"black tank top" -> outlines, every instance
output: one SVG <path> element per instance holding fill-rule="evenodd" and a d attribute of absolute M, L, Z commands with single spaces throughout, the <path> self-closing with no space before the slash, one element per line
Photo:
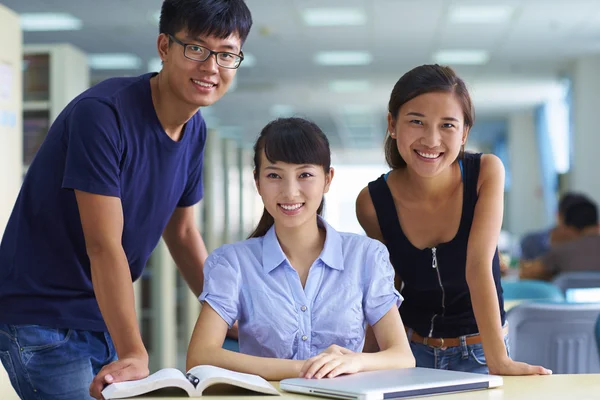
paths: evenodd
<path fill-rule="evenodd" d="M 422 336 L 437 337 L 455 337 L 477 333 L 478 331 L 466 278 L 466 264 L 467 246 L 477 200 L 477 185 L 480 168 L 481 154 L 465 153 L 461 165 L 464 185 L 462 213 L 458 233 L 451 241 L 421 250 L 414 247 L 402 231 L 394 201 L 384 175 L 368 185 L 370 195 L 375 208 L 381 232 L 389 252 L 391 262 L 404 284 L 402 291 L 404 299 L 400 311 L 404 324 Z M 500 277 L 500 267 L 497 250 L 493 256 L 492 270 L 499 302 L 501 321 L 504 326 L 505 315 Z"/>

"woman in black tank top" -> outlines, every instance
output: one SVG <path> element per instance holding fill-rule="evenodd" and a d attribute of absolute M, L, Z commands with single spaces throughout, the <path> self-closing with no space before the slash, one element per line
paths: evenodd
<path fill-rule="evenodd" d="M 551 374 L 543 367 L 516 362 L 509 358 L 497 246 L 503 211 L 504 168 L 497 156 L 465 153 L 464 145 L 474 121 L 473 106 L 464 82 L 450 68 L 437 65 L 423 65 L 408 72 L 396 83 L 389 102 L 388 129 L 385 145 L 386 160 L 392 170 L 369 184 L 357 198 L 357 216 L 366 233 L 386 244 L 402 290 L 404 301 L 400 310 L 418 366 L 505 375 Z"/>

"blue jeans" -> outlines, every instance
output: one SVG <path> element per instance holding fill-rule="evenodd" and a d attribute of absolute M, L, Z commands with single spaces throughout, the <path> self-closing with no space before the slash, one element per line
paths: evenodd
<path fill-rule="evenodd" d="M 466 345 L 466 338 L 469 336 L 461 336 L 461 346 L 451 347 L 436 348 L 420 343 L 410 342 L 411 349 L 416 360 L 416 366 L 420 367 L 451 370 L 484 374 L 488 374 L 489 371 L 481 343 Z M 508 336 L 505 336 L 504 339 L 507 350 L 509 349 Z M 409 338 L 412 333 L 412 329 L 408 328 L 407 333 Z"/>
<path fill-rule="evenodd" d="M 52 328 L 36 325 L 9 325 L 0 323 L 0 358 L 7 372 L 14 389 L 21 399 L 32 400 L 71 400 L 90 399 L 89 387 L 93 378 L 103 366 L 117 359 L 114 346 L 108 333 Z"/>

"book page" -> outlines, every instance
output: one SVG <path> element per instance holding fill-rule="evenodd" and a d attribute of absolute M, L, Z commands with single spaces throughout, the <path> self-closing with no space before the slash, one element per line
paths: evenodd
<path fill-rule="evenodd" d="M 213 384 L 222 383 L 228 384 L 266 394 L 280 395 L 280 393 L 268 382 L 260 376 L 236 372 L 213 366 L 203 365 L 192 368 L 187 372 L 199 379 L 199 383 L 196 389 L 201 394 L 204 389 Z"/>
<path fill-rule="evenodd" d="M 106 400 L 111 399 L 118 399 L 131 397 L 143 394 L 167 387 L 177 387 L 186 391 L 190 397 L 194 394 L 195 389 L 182 372 L 176 369 L 170 368 L 164 368 L 145 378 L 139 380 L 123 382 L 119 382 L 108 385 L 101 393 Z"/>

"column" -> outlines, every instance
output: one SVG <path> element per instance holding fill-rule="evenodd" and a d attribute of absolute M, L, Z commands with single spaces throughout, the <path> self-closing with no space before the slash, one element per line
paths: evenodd
<path fill-rule="evenodd" d="M 231 193 L 230 166 L 232 163 L 232 157 L 231 153 L 232 145 L 232 140 L 224 138 L 221 141 L 221 148 L 222 154 L 221 163 L 223 174 L 223 184 L 222 188 L 223 192 L 224 208 L 223 220 L 222 243 L 229 243 L 232 231 L 231 226 Z"/>
<path fill-rule="evenodd" d="M 22 160 L 22 77 L 21 67 L 22 63 L 22 33 L 20 27 L 18 15 L 4 6 L 0 4 L 0 46 L 2 53 L 0 60 L 0 186 L 0 239 L 3 234 L 21 185 L 23 173 Z"/>
<path fill-rule="evenodd" d="M 237 149 L 237 162 L 238 176 L 239 196 L 238 219 L 238 231 L 237 240 L 244 240 L 248 233 L 245 229 L 245 214 L 245 208 L 244 203 L 249 200 L 245 192 L 245 180 L 244 149 L 241 144 Z"/>
<path fill-rule="evenodd" d="M 600 136 L 598 132 L 598 104 L 600 104 L 600 55 L 577 60 L 574 67 L 573 76 L 573 97 L 572 110 L 573 132 L 572 142 L 573 146 L 571 161 L 571 171 L 568 178 L 568 186 L 570 190 L 586 193 L 600 205 L 600 180 L 598 176 L 598 149 L 600 149 Z"/>
<path fill-rule="evenodd" d="M 152 297 L 151 300 L 151 306 L 153 314 L 152 325 L 152 347 L 153 351 L 151 363 L 151 372 L 161 368 L 172 367 L 177 368 L 177 334 L 176 301 L 176 266 L 164 241 L 161 239 L 153 254 L 155 262 L 152 267 L 151 288 Z"/>
<path fill-rule="evenodd" d="M 209 254 L 220 245 L 220 235 L 222 223 L 222 216 L 223 210 L 221 186 L 223 181 L 221 164 L 220 143 L 217 131 L 209 129 L 207 137 L 207 141 L 204 154 L 204 162 L 203 177 L 204 189 L 203 210 L 201 232 Z"/>
<path fill-rule="evenodd" d="M 140 325 L 141 330 L 142 310 L 142 280 L 141 276 L 138 280 L 133 283 L 134 296 L 135 306 L 135 310 L 139 326 Z"/>
<path fill-rule="evenodd" d="M 186 344 L 186 347 L 190 339 L 200 311 L 200 304 L 199 300 L 194 293 L 190 290 L 187 285 L 183 287 L 185 292 L 183 296 L 184 301 L 183 306 L 183 317 L 182 328 L 184 331 L 182 337 Z M 201 202 L 194 207 L 195 217 L 199 227 L 201 227 L 203 222 L 202 218 L 204 202 Z"/>
<path fill-rule="evenodd" d="M 539 230 L 547 227 L 545 207 L 542 189 L 539 153 L 536 138 L 535 120 L 533 109 L 510 114 L 508 128 L 508 142 L 509 164 L 506 168 L 509 173 L 506 177 L 509 181 L 509 186 L 505 201 L 505 226 L 512 234 L 520 236 L 531 231 Z"/>
<path fill-rule="evenodd" d="M 23 172 L 22 163 L 22 75 L 21 71 L 22 59 L 22 35 L 18 15 L 4 6 L 0 3 L 0 48 L 2 52 L 0 59 L 0 186 L 0 238 L 2 237 L 21 185 Z M 4 399 L 17 399 L 18 397 L 12 388 L 7 373 L 0 362 L 0 387 Z"/>

